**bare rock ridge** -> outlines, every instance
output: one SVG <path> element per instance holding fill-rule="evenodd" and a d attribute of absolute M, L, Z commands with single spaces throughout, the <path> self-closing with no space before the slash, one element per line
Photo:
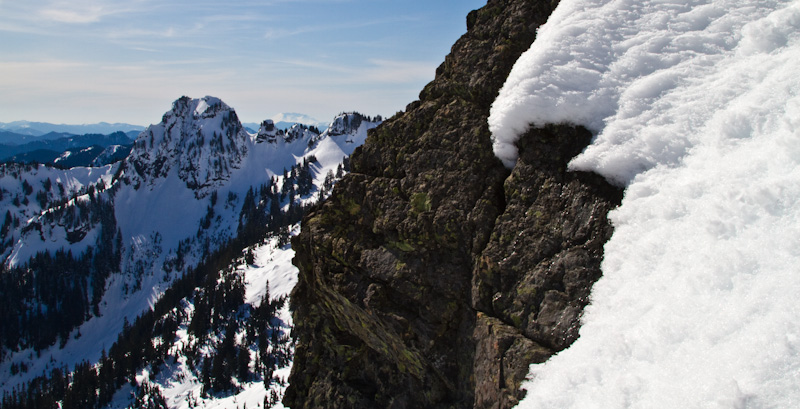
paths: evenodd
<path fill-rule="evenodd" d="M 301 277 L 291 297 L 298 347 L 284 404 L 293 408 L 509 408 L 523 396 L 519 388 L 532 362 L 542 362 L 577 339 L 580 315 L 593 283 L 599 278 L 603 246 L 612 233 L 606 214 L 621 201 L 621 192 L 594 174 L 567 172 L 566 163 L 589 143 L 592 135 L 583 128 L 555 125 L 530 131 L 519 140 L 520 160 L 510 173 L 493 154 L 487 122 L 489 108 L 518 56 L 532 45 L 537 27 L 545 22 L 558 1 L 492 0 L 467 17 L 468 32 L 456 42 L 434 79 L 406 109 L 371 132 L 366 144 L 352 155 L 352 172 L 338 184 L 332 197 L 305 217 L 302 233 L 292 241 Z"/>

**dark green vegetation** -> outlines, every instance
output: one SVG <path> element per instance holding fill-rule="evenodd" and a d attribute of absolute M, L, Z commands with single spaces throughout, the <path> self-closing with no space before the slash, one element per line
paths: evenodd
<path fill-rule="evenodd" d="M 493 155 L 487 121 L 490 107 L 516 59 L 534 40 L 536 28 L 547 20 L 557 1 L 490 0 L 485 8 L 468 14 L 468 32 L 458 41 L 437 71 L 436 79 L 421 90 L 420 99 L 375 130 L 351 158 L 352 172 L 340 182 L 330 199 L 305 217 L 301 234 L 293 242 L 301 278 L 291 297 L 298 343 L 290 383 L 284 403 L 291 408 L 509 408 L 523 396 L 519 388 L 531 363 L 544 361 L 577 339 L 580 313 L 588 301 L 589 290 L 601 273 L 602 247 L 612 232 L 606 213 L 620 202 L 621 192 L 593 174 L 566 171 L 566 163 L 589 143 L 592 135 L 584 129 L 559 124 L 530 131 L 519 140 L 520 160 L 511 172 Z"/>

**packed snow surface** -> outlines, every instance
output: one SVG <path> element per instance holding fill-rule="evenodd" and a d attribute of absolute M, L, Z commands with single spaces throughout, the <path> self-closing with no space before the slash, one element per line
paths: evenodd
<path fill-rule="evenodd" d="M 579 340 L 544 364 L 532 366 L 523 408 L 784 408 L 800 406 L 800 269 L 800 21 L 800 1 L 721 1 L 563 0 L 547 23 L 540 28 L 536 42 L 518 61 L 492 109 L 490 124 L 495 140 L 495 152 L 510 168 L 516 160 L 515 139 L 531 125 L 566 122 L 585 126 L 597 135 L 591 145 L 570 163 L 573 169 L 595 171 L 627 189 L 621 206 L 610 214 L 616 231 L 605 247 L 604 275 L 594 287 L 591 302 L 585 312 Z"/>

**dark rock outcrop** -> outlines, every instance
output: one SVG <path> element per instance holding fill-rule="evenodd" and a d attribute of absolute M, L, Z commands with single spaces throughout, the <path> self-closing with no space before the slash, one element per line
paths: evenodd
<path fill-rule="evenodd" d="M 566 171 L 566 163 L 591 141 L 587 130 L 559 124 L 530 131 L 519 140 L 520 160 L 510 173 L 493 154 L 487 122 L 489 108 L 518 56 L 532 44 L 536 28 L 547 20 L 557 1 L 490 0 L 485 7 L 468 15 L 468 29 L 416 101 L 374 131 L 351 158 L 352 172 L 338 184 L 332 197 L 305 217 L 302 233 L 292 241 L 301 278 L 292 295 L 297 348 L 285 404 L 293 408 L 508 408 L 523 396 L 519 388 L 531 363 L 543 361 L 576 340 L 580 314 L 587 302 L 590 288 L 599 276 L 603 245 L 612 232 L 605 214 L 621 200 L 621 192 L 596 175 Z"/>

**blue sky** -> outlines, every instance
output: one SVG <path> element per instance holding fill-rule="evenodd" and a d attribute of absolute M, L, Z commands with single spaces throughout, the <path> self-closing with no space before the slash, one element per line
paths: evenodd
<path fill-rule="evenodd" d="M 356 110 L 371 115 L 391 115 L 416 98 L 422 87 L 434 77 L 434 72 L 456 39 L 466 31 L 465 14 L 486 4 L 486 0 L 357 0 L 171 1 L 141 0 L 115 1 L 85 0 L 0 0 L 0 122 L 24 120 L 74 124 L 100 122 L 157 123 L 178 96 L 218 96 L 234 108 L 244 122 L 256 122 L 282 112 L 302 112 L 325 122 L 343 110 Z"/>

